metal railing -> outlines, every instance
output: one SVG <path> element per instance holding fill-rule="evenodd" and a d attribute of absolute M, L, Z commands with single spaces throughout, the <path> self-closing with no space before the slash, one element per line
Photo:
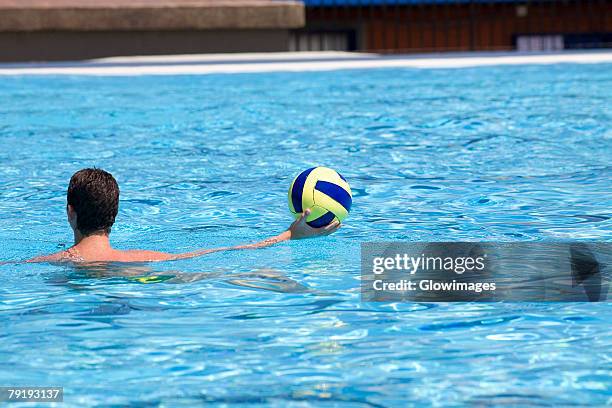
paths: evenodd
<path fill-rule="evenodd" d="M 422 52 L 515 50 L 524 51 L 550 51 L 581 48 L 612 48 L 612 0 L 528 0 L 524 1 L 508 0 L 306 0 L 306 28 L 292 31 L 290 48 L 295 51 L 339 50 L 390 53 Z"/>

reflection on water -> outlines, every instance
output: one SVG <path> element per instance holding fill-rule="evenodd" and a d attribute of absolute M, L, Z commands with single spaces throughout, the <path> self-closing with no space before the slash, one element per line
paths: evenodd
<path fill-rule="evenodd" d="M 91 262 L 89 263 L 67 263 L 62 276 L 54 275 L 49 281 L 53 284 L 65 284 L 73 288 L 81 288 L 100 284 L 99 280 L 104 280 L 104 284 L 119 284 L 123 283 L 156 284 L 160 283 L 175 284 L 185 284 L 205 280 L 224 281 L 237 286 L 283 293 L 305 293 L 311 291 L 308 287 L 284 275 L 279 271 L 271 269 L 261 269 L 245 273 L 233 273 L 228 270 L 224 270 L 213 272 L 183 272 L 176 270 L 157 270 L 148 263 L 138 264 L 126 263 Z M 80 281 L 87 281 L 83 286 Z"/>
<path fill-rule="evenodd" d="M 248 274 L 242 274 L 235 276 L 228 280 L 228 282 L 241 287 L 247 287 L 283 293 L 305 293 L 310 292 L 309 288 L 298 282 L 284 276 L 280 272 L 272 270 L 262 270 Z"/>

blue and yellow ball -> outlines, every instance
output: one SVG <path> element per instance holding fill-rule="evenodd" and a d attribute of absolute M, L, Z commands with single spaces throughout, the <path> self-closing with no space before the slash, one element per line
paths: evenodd
<path fill-rule="evenodd" d="M 303 211 L 309 208 L 311 212 L 306 220 L 307 224 L 314 228 L 319 228 L 327 225 L 336 220 L 341 222 L 348 216 L 352 202 L 352 193 L 349 185 L 345 178 L 334 170 L 324 167 L 314 167 L 300 173 L 293 181 L 289 189 L 288 198 L 290 210 L 297 219 Z"/>

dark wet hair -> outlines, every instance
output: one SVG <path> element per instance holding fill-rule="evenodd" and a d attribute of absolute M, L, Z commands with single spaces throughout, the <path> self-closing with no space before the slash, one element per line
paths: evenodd
<path fill-rule="evenodd" d="M 94 168 L 88 168 L 77 171 L 71 178 L 67 193 L 67 203 L 72 206 L 77 216 L 77 228 L 81 234 L 86 236 L 98 233 L 110 234 L 111 228 L 115 221 L 115 218 L 118 212 L 119 198 L 119 188 L 117 182 L 111 174 L 103 170 Z"/>

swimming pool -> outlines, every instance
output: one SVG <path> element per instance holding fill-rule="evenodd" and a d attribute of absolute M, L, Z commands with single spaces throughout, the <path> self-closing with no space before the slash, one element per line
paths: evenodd
<path fill-rule="evenodd" d="M 183 406 L 206 403 L 219 406 L 447 406 L 488 404 L 521 406 L 606 405 L 612 401 L 611 307 L 608 303 L 583 304 L 361 303 L 359 297 L 359 242 L 399 240 L 611 240 L 612 64 L 576 65 L 570 64 L 433 70 L 393 69 L 321 72 L 157 77 L 17 76 L 0 79 L 0 238 L 3 260 L 18 260 L 70 246 L 71 238 L 65 218 L 65 190 L 71 173 L 94 164 L 115 174 L 123 196 L 112 242 L 124 248 L 142 247 L 176 252 L 257 240 L 282 231 L 290 222 L 285 193 L 293 176 L 314 164 L 337 168 L 352 184 L 354 198 L 351 216 L 338 234 L 315 241 L 291 242 L 258 251 L 235 252 L 170 263 L 93 269 L 46 265 L 0 264 L 0 385 L 64 386 L 66 406 L 112 405 Z"/>

